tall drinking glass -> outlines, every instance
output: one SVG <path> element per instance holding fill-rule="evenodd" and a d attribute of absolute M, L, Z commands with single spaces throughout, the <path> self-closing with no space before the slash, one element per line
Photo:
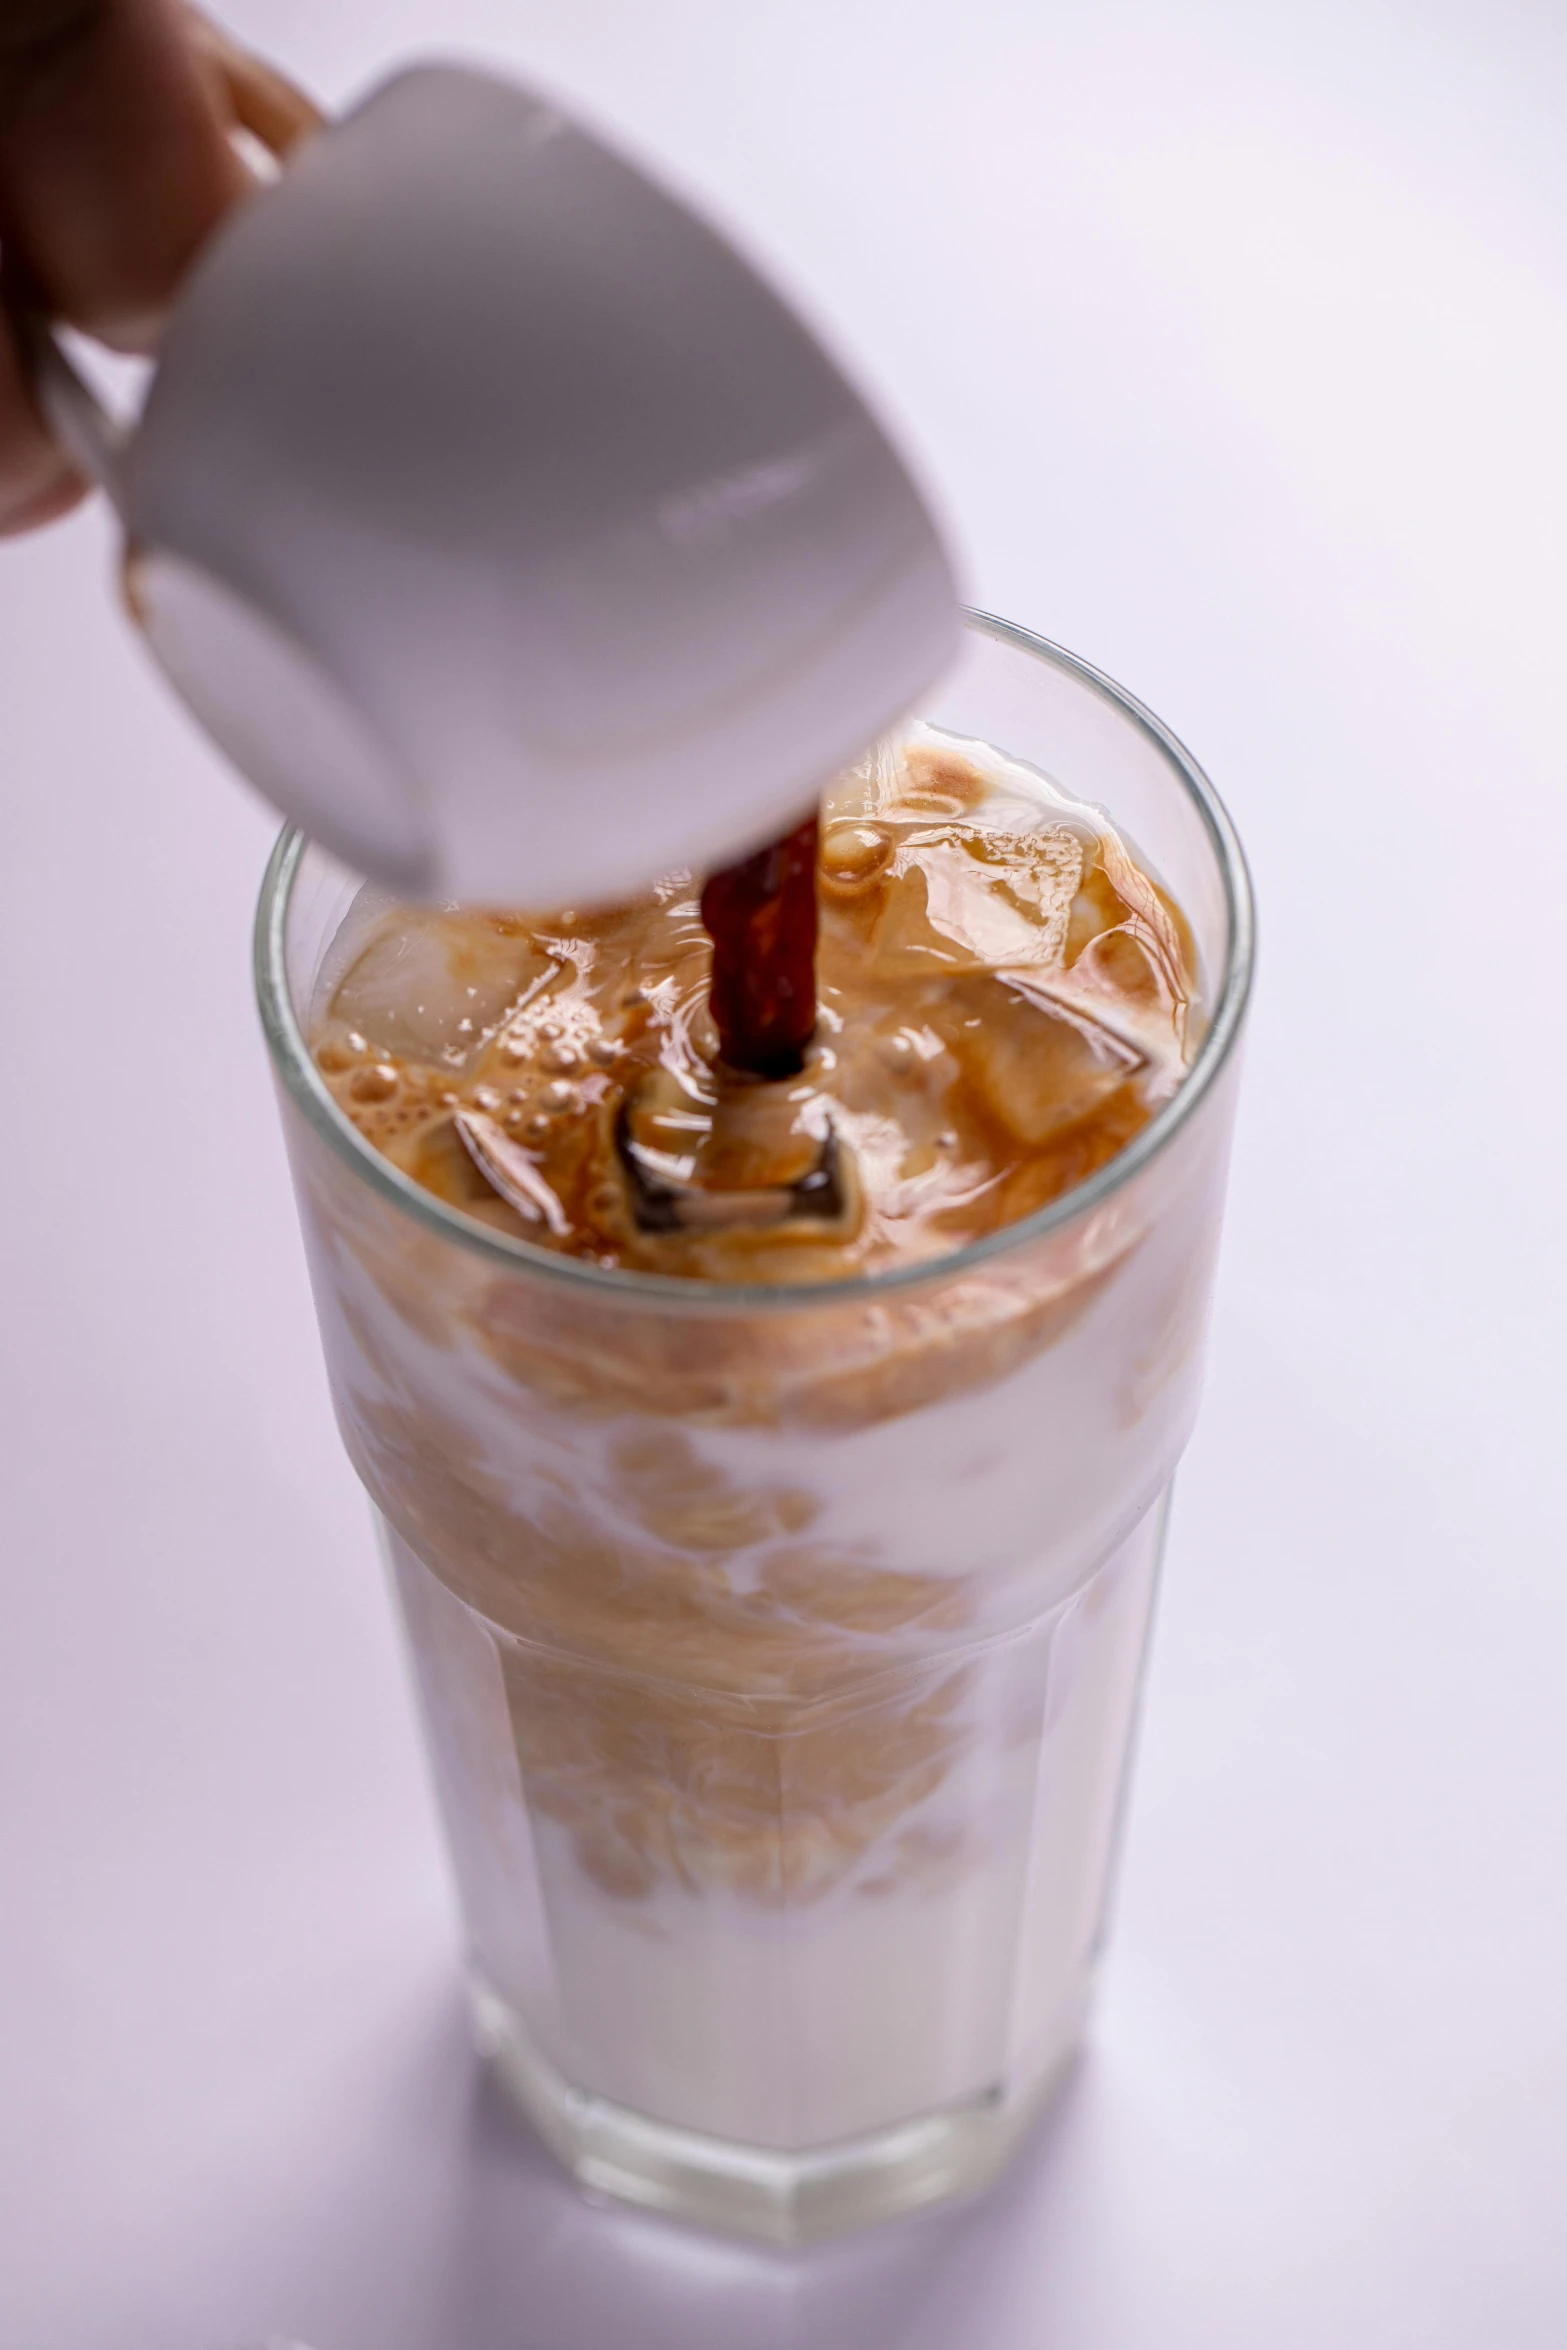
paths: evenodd
<path fill-rule="evenodd" d="M 1250 963 L 1249 889 L 1233 830 L 1203 775 L 1163 726 L 1104 677 L 1014 627 L 975 618 L 963 662 L 924 715 L 1039 769 L 1072 798 L 1099 804 L 1184 907 L 1200 960 L 1200 1036 L 1185 1083 L 1134 1142 L 1084 1184 L 1026 1219 L 934 1263 L 815 1287 L 735 1287 L 603 1269 L 507 1238 L 435 1200 L 369 1148 L 331 1102 L 303 1040 L 359 881 L 296 833 L 279 843 L 262 895 L 257 965 L 337 1416 L 377 1512 L 405 1624 L 462 1907 L 479 2035 L 547 2142 L 586 2185 L 693 2221 L 795 2242 L 973 2189 L 993 2173 L 1043 2103 L 1080 2036 L 1101 1939 L 1171 1478 L 1194 1416 Z"/>

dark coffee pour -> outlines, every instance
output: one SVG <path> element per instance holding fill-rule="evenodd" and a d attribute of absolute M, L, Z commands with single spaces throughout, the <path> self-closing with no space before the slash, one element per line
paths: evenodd
<path fill-rule="evenodd" d="M 706 880 L 699 908 L 713 948 L 709 1004 L 718 1038 L 718 1080 L 741 1078 L 779 1081 L 799 1075 L 816 1026 L 816 994 L 818 817 L 814 813 L 790 834 Z M 615 1123 L 617 1151 L 634 1224 L 641 1233 L 709 1233 L 733 1226 L 767 1227 L 793 1222 L 846 1227 L 858 1192 L 831 1131 L 805 1174 L 735 1190 L 676 1178 L 640 1148 L 633 1132 L 636 1104 L 628 1095 Z"/>
<path fill-rule="evenodd" d="M 713 943 L 710 1004 L 723 1064 L 732 1071 L 771 1080 L 798 1075 L 816 1027 L 816 991 L 818 818 L 815 812 L 790 834 L 708 878 L 700 898 L 701 919 Z"/>

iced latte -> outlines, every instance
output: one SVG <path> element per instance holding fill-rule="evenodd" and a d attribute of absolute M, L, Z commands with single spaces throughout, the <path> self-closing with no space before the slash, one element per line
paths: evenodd
<path fill-rule="evenodd" d="M 276 868 L 263 921 L 263 973 L 340 1421 L 387 1532 L 460 1886 L 482 2031 L 544 2133 L 587 2182 L 665 2209 L 789 2240 L 973 2186 L 1004 2156 L 1077 2042 L 1099 1939 L 1169 1478 L 1190 1420 L 1228 1122 L 1225 1058 L 1244 992 L 1244 879 L 1202 779 L 1140 712 L 1063 659 L 1002 632 L 979 634 L 942 723 L 913 725 L 833 788 L 811 841 L 819 922 L 810 1040 L 763 1073 L 731 1067 L 698 881 L 678 874 L 616 909 L 428 912 L 389 904 L 296 845 Z"/>

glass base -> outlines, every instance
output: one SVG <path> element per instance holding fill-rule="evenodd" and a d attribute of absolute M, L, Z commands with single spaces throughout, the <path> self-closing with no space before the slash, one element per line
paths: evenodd
<path fill-rule="evenodd" d="M 795 2247 L 979 2192 L 993 2180 L 1050 2101 L 1077 2051 L 1087 2007 L 1086 1990 L 1017 2095 L 998 2088 L 969 2105 L 942 2110 L 866 2135 L 795 2154 L 760 2148 L 671 2126 L 571 2085 L 540 2052 L 514 2011 L 481 1977 L 470 1984 L 477 2045 L 550 2150 L 584 2189 L 699 2227 Z"/>

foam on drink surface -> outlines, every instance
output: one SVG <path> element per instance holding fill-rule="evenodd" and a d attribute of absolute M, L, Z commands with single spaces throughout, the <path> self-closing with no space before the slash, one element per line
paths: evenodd
<path fill-rule="evenodd" d="M 671 876 L 634 904 L 596 913 L 428 912 L 364 898 L 311 1039 L 333 1097 L 366 1139 L 435 1196 L 498 1230 L 605 1266 L 757 1282 L 817 1281 L 929 1259 L 1012 1222 L 1073 1188 L 1125 1146 L 1181 1081 L 1194 1037 L 1195 960 L 1182 914 L 1101 817 L 995 753 L 921 727 L 844 779 L 822 808 L 817 1036 L 797 1077 L 765 1084 L 724 1069 L 706 999 L 712 957 L 692 876 Z M 798 1190 L 830 1146 L 845 1173 L 821 1215 Z M 721 1206 L 694 1227 L 644 1213 L 653 1192 Z M 793 1199 L 796 1212 L 767 1214 L 766 1202 Z"/>

